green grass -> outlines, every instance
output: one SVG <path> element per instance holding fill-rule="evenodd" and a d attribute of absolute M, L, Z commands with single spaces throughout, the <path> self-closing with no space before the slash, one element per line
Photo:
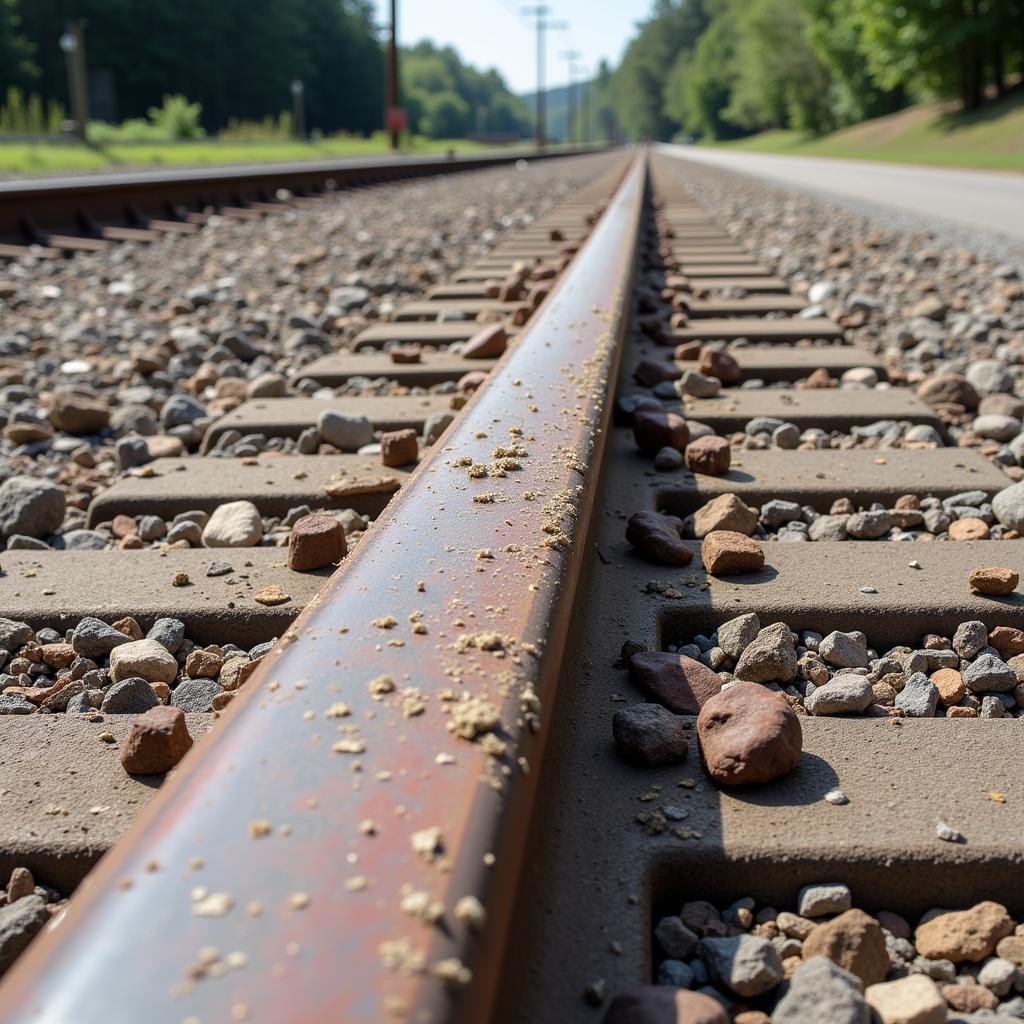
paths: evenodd
<path fill-rule="evenodd" d="M 795 131 L 770 131 L 726 144 L 731 149 L 797 155 L 833 157 L 1024 172 L 1024 92 L 1017 93 L 971 114 L 957 113 L 947 105 L 926 104 L 857 125 L 817 139 L 807 137 Z"/>
<path fill-rule="evenodd" d="M 171 166 L 189 166 L 354 157 L 383 155 L 389 152 L 386 140 L 382 135 L 367 139 L 351 138 L 327 139 L 315 142 L 222 143 L 214 140 L 167 144 L 114 144 L 96 148 L 70 144 L 48 144 L 14 143 L 0 144 L 0 174 L 36 175 L 83 170 Z M 480 151 L 488 147 L 465 140 L 430 140 L 417 137 L 402 151 L 418 153 L 442 152 L 450 148 L 460 152 Z"/>

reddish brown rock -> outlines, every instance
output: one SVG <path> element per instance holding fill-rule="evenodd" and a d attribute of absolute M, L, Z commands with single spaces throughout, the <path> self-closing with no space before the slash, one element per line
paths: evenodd
<path fill-rule="evenodd" d="M 392 347 L 389 351 L 389 356 L 392 363 L 399 364 L 417 364 L 421 362 L 422 348 L 418 345 L 400 345 Z"/>
<path fill-rule="evenodd" d="M 1024 653 L 1024 630 L 1008 626 L 998 626 L 990 631 L 988 639 L 990 645 L 1000 652 L 1004 658 L 1015 656 Z"/>
<path fill-rule="evenodd" d="M 954 1010 L 961 1013 L 972 1013 L 984 1009 L 995 1009 L 999 1002 L 998 997 L 988 989 L 976 983 L 965 982 L 956 984 L 946 984 L 941 987 L 942 996 L 950 1007 Z"/>
<path fill-rule="evenodd" d="M 504 327 L 500 322 L 488 325 L 475 333 L 466 343 L 461 352 L 463 357 L 468 359 L 497 358 L 505 352 L 507 345 L 507 334 Z"/>
<path fill-rule="evenodd" d="M 706 571 L 712 575 L 721 576 L 756 571 L 763 567 L 765 559 L 764 552 L 760 543 L 741 533 L 725 530 L 717 530 L 710 533 L 704 538 L 701 549 L 701 555 Z"/>
<path fill-rule="evenodd" d="M 630 658 L 629 671 L 631 682 L 646 693 L 655 701 L 676 714 L 696 715 L 709 700 L 720 693 L 722 684 L 717 674 L 702 663 L 688 657 L 667 652 L 654 652 L 646 651 L 635 654 Z"/>
<path fill-rule="evenodd" d="M 389 467 L 397 467 L 406 465 L 416 462 L 419 454 L 417 433 L 412 427 L 399 430 L 381 433 L 381 460 L 383 465 Z"/>
<path fill-rule="evenodd" d="M 661 564 L 680 566 L 688 564 L 693 558 L 693 550 L 684 544 L 681 537 L 683 524 L 679 518 L 652 511 L 641 511 L 633 515 L 627 525 L 626 540 L 646 557 Z"/>
<path fill-rule="evenodd" d="M 803 381 L 802 386 L 808 389 L 829 389 L 837 386 L 837 382 L 832 378 L 826 369 L 819 367 L 810 373 L 807 378 Z"/>
<path fill-rule="evenodd" d="M 191 747 L 193 742 L 186 725 L 184 713 L 177 707 L 158 706 L 135 718 L 130 732 L 121 749 L 121 764 L 129 774 L 156 774 L 168 771 L 178 763 Z"/>
<path fill-rule="evenodd" d="M 716 377 L 726 386 L 738 384 L 742 378 L 739 364 L 733 356 L 723 349 L 710 346 L 706 346 L 701 350 L 698 362 L 698 370 L 708 376 Z"/>
<path fill-rule="evenodd" d="M 58 392 L 52 398 L 48 414 L 49 421 L 56 429 L 73 434 L 93 434 L 101 430 L 109 424 L 110 416 L 108 405 L 104 399 L 75 392 Z"/>
<path fill-rule="evenodd" d="M 634 416 L 633 427 L 634 438 L 638 447 L 643 451 L 653 454 L 664 447 L 671 447 L 681 452 L 685 451 L 689 438 L 689 430 L 685 420 L 676 413 L 644 410 L 639 412 Z"/>
<path fill-rule="evenodd" d="M 930 405 L 958 405 L 969 410 L 977 408 L 980 400 L 977 392 L 967 379 L 960 375 L 952 372 L 944 372 L 929 377 L 917 387 L 917 396 Z"/>
<path fill-rule="evenodd" d="M 505 278 L 499 285 L 497 291 L 496 296 L 500 301 L 507 302 L 518 300 L 525 293 L 525 281 L 523 275 L 515 273 Z"/>
<path fill-rule="evenodd" d="M 113 535 L 117 538 L 120 539 L 137 533 L 137 525 L 134 517 L 122 514 L 118 514 L 113 519 L 111 526 Z"/>
<path fill-rule="evenodd" d="M 999 941 L 1013 932 L 1014 924 L 1005 907 L 992 901 L 984 901 L 967 910 L 942 913 L 917 927 L 914 943 L 920 955 L 930 959 L 947 959 L 955 963 L 966 961 L 979 962 L 991 955 Z"/>
<path fill-rule="evenodd" d="M 877 921 L 861 910 L 854 908 L 816 927 L 804 941 L 802 955 L 806 961 L 815 956 L 825 956 L 844 969 L 862 980 L 865 986 L 883 982 L 889 970 L 889 959 L 882 930 Z"/>
<path fill-rule="evenodd" d="M 731 462 L 731 446 L 726 438 L 711 435 L 702 437 L 688 444 L 685 451 L 686 465 L 691 472 L 718 476 L 726 474 L 729 470 Z"/>
<path fill-rule="evenodd" d="M 293 525 L 288 548 L 288 566 L 294 571 L 312 571 L 340 561 L 347 553 L 347 544 L 341 524 L 332 516 L 320 513 L 314 513 L 301 518 Z"/>
<path fill-rule="evenodd" d="M 709 699 L 700 711 L 697 722 L 698 739 L 708 772 L 720 784 L 731 786 L 768 782 L 794 769 L 799 761 L 802 749 L 802 731 L 798 717 L 784 697 L 756 683 L 736 683 Z"/>
<path fill-rule="evenodd" d="M 1018 573 L 1010 568 L 994 566 L 984 566 L 970 571 L 969 582 L 970 589 L 973 593 L 990 596 L 1004 596 L 1014 591 L 1018 585 L 1019 579 Z"/>
<path fill-rule="evenodd" d="M 713 998 L 697 992 L 665 985 L 651 985 L 637 988 L 618 995 L 612 1000 L 604 1017 L 604 1024 L 729 1024 L 729 1019 L 721 1004 Z"/>

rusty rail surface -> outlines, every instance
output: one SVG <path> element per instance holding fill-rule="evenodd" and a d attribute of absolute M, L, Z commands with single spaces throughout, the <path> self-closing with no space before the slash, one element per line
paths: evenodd
<path fill-rule="evenodd" d="M 254 202 L 274 202 L 280 188 L 305 197 L 341 189 L 462 170 L 473 170 L 513 162 L 519 159 L 535 160 L 597 152 L 606 147 L 582 147 L 539 153 L 529 150 L 495 151 L 475 155 L 449 157 L 444 154 L 403 157 L 271 163 L 172 170 L 129 172 L 0 182 L 0 243 L 46 242 L 47 234 L 68 233 L 97 237 L 99 225 L 145 228 L 150 219 L 183 220 L 183 212 L 228 206 L 244 207 Z"/>
<path fill-rule="evenodd" d="M 184 761 L 126 837 L 81 886 L 64 918 L 54 921 L 7 976 L 0 994 L 3 1022 L 156 1022 L 448 1020 L 489 1020 L 527 827 L 549 703 L 555 687 L 600 466 L 615 374 L 628 315 L 646 174 L 646 156 L 640 153 L 572 266 L 534 320 L 432 454 L 235 700 L 214 736 Z"/>

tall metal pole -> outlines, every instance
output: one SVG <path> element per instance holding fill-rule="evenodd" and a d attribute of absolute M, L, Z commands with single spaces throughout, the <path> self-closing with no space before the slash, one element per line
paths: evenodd
<path fill-rule="evenodd" d="M 299 79 L 294 79 L 290 86 L 293 102 L 293 134 L 297 140 L 306 140 L 305 115 L 304 82 Z"/>
<path fill-rule="evenodd" d="M 392 150 L 398 150 L 400 146 L 401 127 L 397 111 L 399 104 L 399 90 L 397 32 L 397 0 L 390 0 L 390 28 L 388 48 L 387 109 L 388 107 L 387 124 L 390 136 L 390 145 Z"/>
<path fill-rule="evenodd" d="M 582 77 L 581 88 L 581 113 L 580 128 L 581 142 L 584 146 L 588 144 L 589 138 L 590 97 L 589 93 L 591 84 L 589 77 L 591 73 L 590 69 L 581 67 L 577 69 Z"/>
<path fill-rule="evenodd" d="M 566 141 L 572 143 L 576 141 L 576 116 L 577 102 L 575 77 L 576 67 L 576 61 L 580 54 L 576 49 L 562 52 L 563 58 L 567 59 L 568 69 L 568 84 L 567 88 L 568 108 L 568 117 L 566 133 Z"/>
<path fill-rule="evenodd" d="M 84 40 L 84 30 L 86 22 L 82 19 L 75 19 L 67 24 L 65 32 L 60 39 L 60 46 L 65 54 L 69 93 L 76 135 L 83 144 L 88 142 L 88 122 L 89 118 L 88 93 Z"/>
<path fill-rule="evenodd" d="M 536 145 L 539 151 L 544 148 L 546 139 L 545 51 L 545 32 L 549 29 L 557 29 L 568 28 L 567 23 L 547 20 L 550 9 L 546 4 L 522 8 L 523 15 L 536 18 L 537 81 L 536 102 Z"/>

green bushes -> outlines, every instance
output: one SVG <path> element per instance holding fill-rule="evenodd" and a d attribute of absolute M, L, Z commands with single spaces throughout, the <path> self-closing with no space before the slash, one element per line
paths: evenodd
<path fill-rule="evenodd" d="M 41 97 L 34 93 L 26 97 L 19 88 L 12 86 L 7 91 L 4 103 L 0 108 L 0 134 L 6 134 L 22 136 L 59 136 L 65 116 L 63 106 L 51 99 L 45 106 Z"/>

